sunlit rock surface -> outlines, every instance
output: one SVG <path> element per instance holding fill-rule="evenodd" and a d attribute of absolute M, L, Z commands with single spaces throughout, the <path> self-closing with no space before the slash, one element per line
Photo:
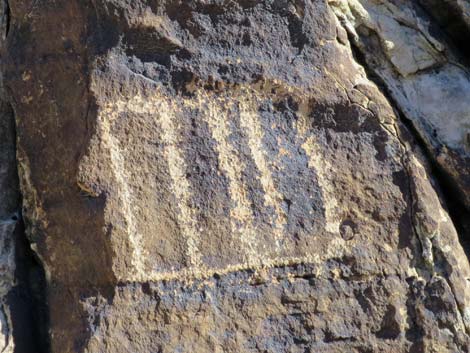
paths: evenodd
<path fill-rule="evenodd" d="M 3 56 L 5 85 L 16 117 L 17 157 L 27 238 L 46 274 L 49 315 L 47 336 L 52 353 L 85 352 L 467 352 L 470 348 L 470 268 L 446 203 L 447 195 L 431 166 L 438 163 L 462 196 L 460 202 L 468 207 L 468 80 L 465 61 L 451 43 L 428 30 L 435 20 L 404 2 L 356 1 L 220 1 L 60 1 L 44 3 L 12 0 L 9 4 L 9 28 Z"/>

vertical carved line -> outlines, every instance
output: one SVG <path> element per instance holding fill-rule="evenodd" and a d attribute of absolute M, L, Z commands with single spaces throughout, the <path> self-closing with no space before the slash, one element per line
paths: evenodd
<path fill-rule="evenodd" d="M 308 167 L 315 170 L 321 190 L 325 216 L 325 227 L 326 231 L 336 234 L 339 234 L 340 221 L 337 216 L 338 203 L 335 194 L 335 189 L 331 183 L 328 176 L 332 168 L 327 159 L 323 156 L 321 148 L 316 141 L 315 137 L 312 135 L 307 136 L 303 133 L 304 142 L 302 146 L 308 157 Z"/>
<path fill-rule="evenodd" d="M 178 221 L 184 237 L 186 241 L 186 254 L 189 261 L 189 265 L 194 268 L 200 268 L 203 266 L 199 247 L 200 235 L 197 226 L 197 220 L 195 211 L 190 205 L 191 197 L 190 184 L 186 176 L 187 166 L 183 155 L 179 146 L 177 120 L 174 113 L 176 107 L 170 107 L 167 103 L 162 100 L 153 106 L 158 122 L 162 129 L 161 134 L 162 141 L 164 145 L 164 151 L 172 183 L 172 190 L 178 202 L 179 213 L 178 216 Z"/>
<path fill-rule="evenodd" d="M 276 251 L 279 253 L 281 249 L 281 242 L 284 236 L 284 228 L 287 222 L 287 216 L 281 206 L 282 205 L 283 197 L 276 187 L 271 173 L 263 142 L 264 134 L 263 128 L 260 122 L 259 117 L 253 110 L 253 106 L 247 106 L 247 104 L 240 104 L 240 124 L 248 140 L 248 145 L 253 159 L 260 174 L 259 179 L 263 189 L 264 205 L 273 209 L 275 214 L 270 216 L 270 220 L 273 227 L 273 233 L 276 246 Z"/>
<path fill-rule="evenodd" d="M 142 260 L 144 259 L 141 244 L 142 238 L 136 227 L 133 211 L 131 191 L 129 187 L 125 173 L 126 169 L 124 159 L 119 145 L 119 141 L 113 136 L 110 130 L 112 121 L 120 111 L 112 111 L 112 109 L 107 109 L 101 113 L 102 117 L 98 123 L 98 128 L 100 131 L 101 139 L 104 149 L 108 151 L 111 164 L 111 171 L 116 183 L 117 188 L 115 197 L 121 206 L 122 213 L 125 223 L 125 229 L 131 249 L 132 255 L 131 262 L 133 269 L 133 275 L 139 278 L 143 276 L 145 272 L 145 267 Z"/>
<path fill-rule="evenodd" d="M 203 267 L 202 259 L 199 247 L 200 233 L 197 226 L 197 219 L 195 211 L 190 205 L 191 198 L 191 189 L 190 184 L 186 176 L 186 162 L 179 146 L 178 128 L 175 113 L 178 107 L 170 106 L 161 95 L 157 95 L 154 97 L 145 99 L 137 95 L 127 102 L 118 102 L 117 105 L 121 111 L 133 112 L 139 114 L 152 114 L 161 128 L 160 134 L 163 146 L 163 156 L 167 164 L 171 182 L 171 189 L 177 201 L 177 207 L 179 211 L 177 215 L 177 221 L 186 244 L 186 257 L 188 262 L 187 266 L 197 269 Z M 142 251 L 138 251 L 142 245 L 132 242 L 135 249 L 134 253 L 138 256 L 142 256 Z M 141 274 L 140 278 L 147 278 Z M 134 261 L 138 265 L 139 261 Z"/>
<path fill-rule="evenodd" d="M 230 197 L 233 203 L 230 212 L 230 219 L 232 234 L 238 234 L 245 253 L 245 262 L 254 264 L 260 262 L 260 255 L 258 252 L 258 241 L 252 212 L 248 195 L 248 191 L 242 179 L 244 162 L 240 159 L 239 153 L 236 149 L 230 142 L 230 129 L 228 116 L 228 112 L 218 108 L 224 105 L 224 101 L 216 104 L 212 104 L 208 103 L 207 106 L 201 106 L 203 116 L 211 131 L 212 136 L 216 142 L 216 150 L 220 167 L 228 180 Z M 214 98 L 208 97 L 206 101 L 209 102 Z"/>

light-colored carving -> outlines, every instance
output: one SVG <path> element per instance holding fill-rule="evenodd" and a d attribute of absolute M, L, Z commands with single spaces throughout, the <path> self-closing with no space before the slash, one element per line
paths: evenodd
<path fill-rule="evenodd" d="M 239 90 L 236 97 L 216 94 L 196 93 L 192 98 L 170 99 L 157 87 L 151 94 L 137 94 L 128 98 L 122 98 L 102 104 L 93 144 L 106 153 L 95 153 L 96 156 L 108 155 L 106 163 L 110 164 L 111 172 L 103 170 L 91 175 L 91 179 L 109 189 L 113 200 L 122 215 L 117 217 L 105 210 L 105 218 L 112 222 L 114 218 L 125 227 L 116 228 L 119 232 L 113 241 L 113 246 L 120 248 L 127 246 L 132 255 L 131 264 L 134 270 L 130 271 L 120 265 L 114 266 L 121 281 L 154 281 L 179 278 L 206 278 L 216 273 L 220 274 L 247 269 L 258 269 L 266 267 L 302 264 L 316 264 L 336 256 L 341 256 L 345 251 L 345 241 L 339 236 L 321 244 L 312 254 L 281 256 L 281 243 L 288 217 L 282 207 L 283 196 L 278 190 L 263 140 L 265 132 L 257 112 L 261 100 L 267 98 L 255 92 Z M 126 162 L 127 148 L 115 135 L 113 127 L 121 113 L 153 116 L 158 131 L 149 130 L 161 143 L 161 156 L 167 165 L 170 182 L 169 191 L 177 201 L 176 220 L 185 243 L 186 265 L 180 270 L 159 270 L 158 264 L 152 264 L 137 225 L 138 203 L 132 190 L 135 186 Z M 238 243 L 244 255 L 238 264 L 209 266 L 203 262 L 204 251 L 199 247 L 204 229 L 200 229 L 197 221 L 199 212 L 204 212 L 192 206 L 192 187 L 187 175 L 187 163 L 182 145 L 185 141 L 183 127 L 178 124 L 186 109 L 195 109 L 208 127 L 212 137 L 220 171 L 227 179 L 228 190 L 231 201 L 229 218 L 229 222 L 233 240 Z M 305 150 L 309 159 L 308 167 L 316 171 L 324 201 L 326 230 L 337 235 L 340 221 L 336 215 L 337 202 L 334 196 L 334 189 L 327 176 L 331 168 L 324 160 L 321 149 L 308 129 L 297 127 L 299 147 Z M 238 128 L 233 124 L 238 121 L 246 140 L 248 149 L 259 175 L 264 206 L 274 211 L 270 218 L 270 228 L 260 229 L 255 222 L 249 188 L 244 179 L 246 165 L 240 154 L 239 146 L 232 135 Z M 275 252 L 271 254 L 261 240 L 267 230 L 275 245 Z M 101 163 L 84 156 L 82 169 L 91 163 Z M 91 182 L 80 181 L 87 189 L 94 190 Z"/>
<path fill-rule="evenodd" d="M 135 275 L 141 275 L 145 270 L 142 260 L 143 256 L 141 234 L 137 231 L 136 222 L 134 218 L 133 205 L 131 191 L 128 184 L 125 163 L 122 154 L 119 141 L 115 138 L 111 132 L 111 125 L 116 117 L 118 112 L 108 108 L 103 111 L 100 115 L 97 126 L 98 131 L 103 150 L 109 152 L 110 170 L 115 182 L 116 191 L 113 196 L 117 199 L 125 226 L 124 232 L 128 235 L 128 240 L 130 244 L 132 253 L 131 263 Z"/>
<path fill-rule="evenodd" d="M 189 266 L 198 267 L 202 265 L 200 257 L 200 253 L 197 244 L 200 237 L 197 228 L 195 212 L 189 205 L 191 196 L 189 182 L 185 176 L 186 172 L 186 163 L 180 149 L 178 147 L 179 140 L 178 135 L 178 129 L 176 125 L 175 112 L 178 108 L 170 105 L 165 99 L 157 96 L 152 99 L 144 99 L 140 96 L 136 96 L 129 100 L 114 102 L 116 109 L 115 114 L 124 111 L 143 114 L 152 113 L 161 129 L 160 137 L 164 146 L 164 157 L 167 163 L 169 172 L 172 182 L 172 191 L 178 203 L 179 212 L 178 217 L 178 223 L 186 243 L 186 253 Z M 134 264 L 137 273 L 144 273 L 142 262 L 141 238 L 134 228 L 128 228 L 128 233 L 134 248 Z M 116 156 L 117 148 L 110 148 L 114 161 L 119 162 L 121 157 Z M 119 165 L 119 170 L 125 170 L 125 165 Z M 129 207 L 124 212 L 132 213 Z M 119 144 L 115 141 L 114 146 Z M 125 184 L 124 179 L 121 184 Z M 104 137 L 108 137 L 105 133 Z"/>
<path fill-rule="evenodd" d="M 253 215 L 250 206 L 250 201 L 248 198 L 248 192 L 242 180 L 243 170 L 243 163 L 239 156 L 238 152 L 230 142 L 230 130 L 229 121 L 227 117 L 228 112 L 221 109 L 222 104 L 213 104 L 207 103 L 207 106 L 202 108 L 207 110 L 204 116 L 211 130 L 212 136 L 217 142 L 216 147 L 218 155 L 218 159 L 223 172 L 228 177 L 230 197 L 234 205 L 230 211 L 232 232 L 239 235 L 240 241 L 243 245 L 246 255 L 245 261 L 252 263 L 259 263 L 259 255 L 256 250 L 257 240 L 256 231 L 253 224 Z"/>
<path fill-rule="evenodd" d="M 270 216 L 273 229 L 274 240 L 276 244 L 276 249 L 279 254 L 283 235 L 284 227 L 287 222 L 287 216 L 281 206 L 283 197 L 277 189 L 274 182 L 263 144 L 264 132 L 257 113 L 255 102 L 245 101 L 241 101 L 239 105 L 240 113 L 240 124 L 244 132 L 248 138 L 248 143 L 253 159 L 260 174 L 259 178 L 264 192 L 264 200 L 265 206 L 273 208 L 275 212 L 274 216 Z"/>

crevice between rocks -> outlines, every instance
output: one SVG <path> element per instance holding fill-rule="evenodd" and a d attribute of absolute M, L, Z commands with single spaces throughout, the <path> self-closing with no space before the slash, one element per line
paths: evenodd
<path fill-rule="evenodd" d="M 17 222 L 14 233 L 15 251 L 15 284 L 7 296 L 6 301 L 9 308 L 14 345 L 14 353 L 50 353 L 48 311 L 46 291 L 46 279 L 44 269 L 31 248 L 30 243 L 26 234 L 25 223 L 21 215 L 22 203 L 22 198 L 21 191 L 18 187 L 19 193 L 18 198 L 19 200 Z M 13 109 L 10 104 L 10 115 L 8 118 L 15 120 Z M 16 146 L 16 124 L 12 123 L 15 137 L 15 152 L 17 151 Z M 16 184 L 19 179 L 17 164 L 16 160 L 14 167 L 17 173 Z"/>
<path fill-rule="evenodd" d="M 468 260 L 470 260 L 470 236 L 469 232 L 470 220 L 467 220 L 465 205 L 462 204 L 457 194 L 458 190 L 453 184 L 451 179 L 437 162 L 411 120 L 407 118 L 405 114 L 396 101 L 384 82 L 368 65 L 364 55 L 356 45 L 354 39 L 348 31 L 347 34 L 354 60 L 364 69 L 368 79 L 374 82 L 393 108 L 406 133 L 410 134 L 413 140 L 428 163 L 430 170 L 430 176 L 437 187 L 437 194 L 447 210 L 458 236 L 460 244 L 464 250 Z M 443 276 L 455 300 L 457 297 L 453 287 L 446 276 Z M 413 208 L 414 200 L 413 191 L 409 189 L 410 194 L 411 212 L 410 217 L 413 218 Z M 406 159 L 407 157 L 405 148 L 403 159 L 403 167 L 407 170 Z M 460 307 L 459 310 L 460 318 L 463 324 L 464 313 Z M 427 275 L 441 275 L 440 270 L 436 273 L 432 270 Z M 404 146 L 400 136 L 399 131 L 397 131 L 397 137 L 402 145 Z M 425 263 L 418 266 L 423 270 L 427 271 Z M 415 235 L 419 240 L 420 238 L 414 225 L 413 227 Z M 411 177 L 407 171 L 407 176 L 409 183 L 411 183 Z M 458 302 L 455 303 L 458 308 Z M 420 240 L 421 247 L 423 245 Z M 421 251 L 425 250 L 422 247 Z"/>
<path fill-rule="evenodd" d="M 470 62 L 470 46 L 468 46 L 468 40 L 470 33 L 469 23 L 465 19 L 465 6 L 459 7 L 458 1 L 428 0 L 413 0 L 414 4 L 423 11 L 438 24 L 440 28 L 451 40 L 454 48 L 456 48 L 465 59 L 468 65 Z"/>
<path fill-rule="evenodd" d="M 24 223 L 20 219 L 15 232 L 15 241 L 16 265 L 15 276 L 16 284 L 8 294 L 7 301 L 10 310 L 14 344 L 15 348 L 13 353 L 49 353 L 48 320 L 47 321 L 48 311 L 45 293 L 45 278 L 43 269 L 35 257 L 28 241 L 25 235 Z"/>
<path fill-rule="evenodd" d="M 10 199 L 16 199 L 11 203 L 17 212 L 12 216 L 11 221 L 16 223 L 13 231 L 12 238 L 14 245 L 14 273 L 12 286 L 7 295 L 3 298 L 4 304 L 7 308 L 9 329 L 14 345 L 14 353 L 50 353 L 48 308 L 46 291 L 47 287 L 44 269 L 32 249 L 27 236 L 25 223 L 22 217 L 23 199 L 19 184 L 19 177 L 17 150 L 17 128 L 13 103 L 10 98 L 3 84 L 3 67 L 0 76 L 0 102 L 2 106 L 0 119 L 5 119 L 1 127 L 6 129 L 5 136 L 9 136 L 8 148 L 12 152 L 12 158 L 8 159 L 6 167 L 10 172 L 10 176 L 7 180 L 8 193 L 12 195 Z M 2 33 L 1 44 L 3 52 L 10 29 L 11 15 L 8 0 L 1 0 L 2 15 L 1 26 Z"/>
<path fill-rule="evenodd" d="M 453 184 L 452 180 L 437 162 L 430 151 L 425 142 L 411 121 L 400 108 L 398 104 L 382 79 L 370 69 L 363 54 L 355 44 L 354 39 L 349 37 L 352 52 L 357 63 L 363 67 L 369 80 L 375 83 L 394 109 L 400 121 L 411 135 L 418 146 L 423 153 L 431 168 L 431 174 L 434 180 L 437 184 L 440 190 L 439 195 L 447 208 L 450 217 L 457 231 L 460 243 L 464 249 L 468 259 L 470 259 L 470 220 L 467 219 L 466 209 L 460 200 L 457 189 Z"/>

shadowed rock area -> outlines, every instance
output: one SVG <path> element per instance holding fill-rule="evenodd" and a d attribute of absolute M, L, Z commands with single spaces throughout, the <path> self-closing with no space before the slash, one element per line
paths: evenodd
<path fill-rule="evenodd" d="M 12 266 L 34 261 L 24 288 L 36 322 L 33 330 L 41 350 L 54 353 L 91 352 L 468 352 L 470 348 L 470 266 L 458 236 L 465 242 L 470 190 L 468 177 L 470 122 L 468 59 L 455 28 L 467 28 L 466 1 L 448 1 L 438 6 L 461 15 L 455 27 L 433 1 L 325 0 L 161 0 L 56 1 L 10 0 L 6 7 L 6 38 L 1 55 L 5 95 L 16 121 L 1 130 L 16 134 L 16 145 L 10 142 L 10 154 L 0 151 L 1 162 L 13 168 L 0 186 L 2 193 L 18 192 L 7 182 L 19 177 L 27 241 L 34 254 L 25 250 Z M 34 352 L 27 346 L 14 352 Z M 1 233 L 0 244 L 11 235 Z M 47 294 L 40 294 L 45 279 Z"/>

